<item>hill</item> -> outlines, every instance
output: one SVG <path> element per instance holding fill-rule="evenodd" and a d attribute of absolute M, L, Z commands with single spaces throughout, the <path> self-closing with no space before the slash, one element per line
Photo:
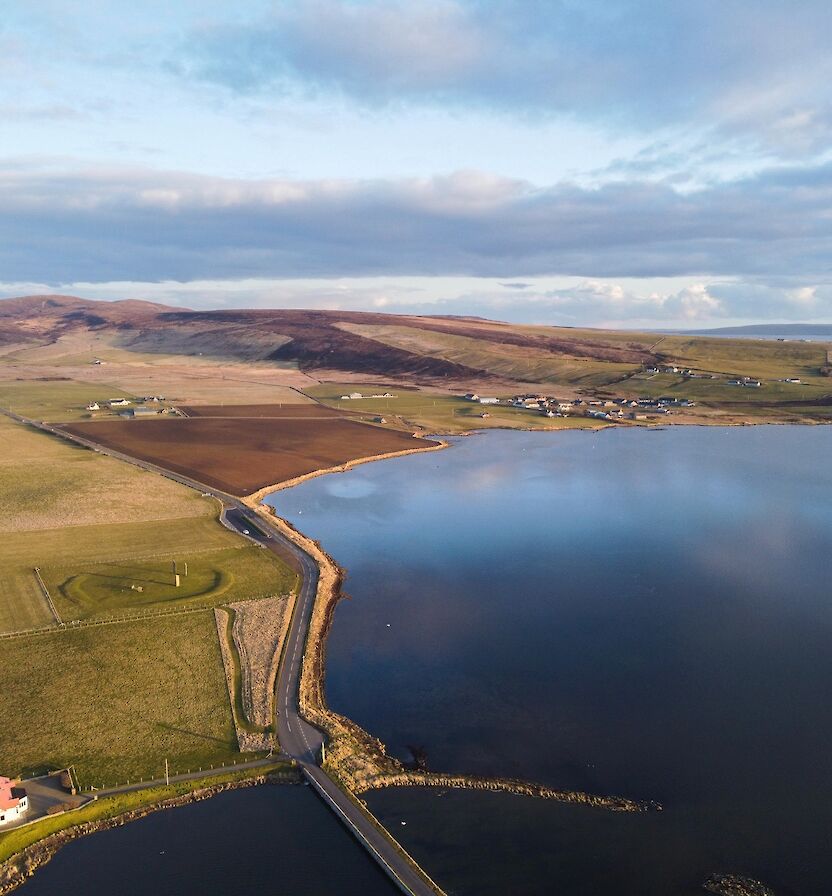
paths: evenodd
<path fill-rule="evenodd" d="M 241 362 L 319 383 L 386 382 L 457 392 L 475 389 L 494 394 L 540 391 L 565 397 L 588 396 L 599 398 L 677 396 L 736 415 L 765 415 L 775 408 L 778 419 L 790 419 L 797 409 L 825 407 L 832 392 L 826 348 L 822 343 L 672 334 L 518 325 L 467 317 L 393 315 L 374 312 L 287 309 L 195 311 L 135 300 L 105 302 L 55 295 L 0 300 L 0 331 L 3 341 L 51 345 L 81 334 L 93 334 L 97 344 L 115 347 L 127 358 L 172 356 L 187 364 L 197 355 L 199 364 Z"/>
<path fill-rule="evenodd" d="M 0 330 L 6 341 L 52 341 L 71 331 L 85 330 L 110 333 L 120 346 L 140 351 L 294 363 L 303 371 L 332 371 L 426 382 L 476 380 L 521 380 L 545 359 L 597 361 L 638 367 L 658 359 L 648 346 L 657 337 L 572 330 L 565 328 L 521 327 L 474 318 L 402 316 L 369 312 L 276 310 L 189 311 L 137 300 L 103 302 L 62 295 L 44 295 L 0 300 Z"/>

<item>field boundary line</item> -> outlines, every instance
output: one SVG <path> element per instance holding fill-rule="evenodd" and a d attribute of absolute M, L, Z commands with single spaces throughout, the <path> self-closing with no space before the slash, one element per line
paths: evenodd
<path fill-rule="evenodd" d="M 171 610 L 118 617 L 92 620 L 75 620 L 59 625 L 53 625 L 11 632 L 0 633 L 0 641 L 40 635 L 59 633 L 87 628 L 142 621 L 170 616 L 178 616 L 199 613 L 213 612 L 214 606 L 207 607 L 185 608 L 178 610 Z"/>
<path fill-rule="evenodd" d="M 58 625 L 52 625 L 9 632 L 0 632 L 0 641 L 99 626 L 149 620 L 163 617 L 212 612 L 215 608 L 224 606 L 222 603 L 204 606 L 146 612 L 120 616 L 62 622 Z M 239 599 L 241 601 L 255 601 L 286 596 L 271 591 Z"/>
<path fill-rule="evenodd" d="M 49 592 L 42 578 L 38 567 L 34 567 L 33 571 L 37 580 L 38 584 L 56 623 L 60 626 L 64 624 L 56 608 Z"/>

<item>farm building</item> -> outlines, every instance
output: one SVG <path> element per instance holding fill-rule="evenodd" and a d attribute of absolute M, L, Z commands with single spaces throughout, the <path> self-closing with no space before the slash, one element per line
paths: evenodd
<path fill-rule="evenodd" d="M 10 778 L 0 776 L 0 825 L 5 825 L 13 823 L 26 813 L 28 809 L 28 797 L 25 789 L 16 785 Z"/>

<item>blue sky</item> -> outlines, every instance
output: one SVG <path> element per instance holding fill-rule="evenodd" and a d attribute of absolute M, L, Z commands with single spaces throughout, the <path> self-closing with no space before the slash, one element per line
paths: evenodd
<path fill-rule="evenodd" d="M 832 56 L 826 48 L 832 13 L 829 3 L 755 1 L 487 0 L 287 0 L 283 2 L 70 2 L 4 0 L 0 29 L 0 296 L 57 290 L 99 298 L 142 297 L 190 307 L 318 307 L 469 314 L 544 323 L 633 326 L 699 326 L 747 321 L 832 321 Z"/>

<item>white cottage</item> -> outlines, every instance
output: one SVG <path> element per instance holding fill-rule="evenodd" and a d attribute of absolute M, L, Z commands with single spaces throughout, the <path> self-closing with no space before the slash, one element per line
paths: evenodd
<path fill-rule="evenodd" d="M 11 824 L 16 821 L 28 811 L 28 797 L 25 789 L 15 785 L 14 781 L 6 777 L 0 776 L 0 826 Z"/>

